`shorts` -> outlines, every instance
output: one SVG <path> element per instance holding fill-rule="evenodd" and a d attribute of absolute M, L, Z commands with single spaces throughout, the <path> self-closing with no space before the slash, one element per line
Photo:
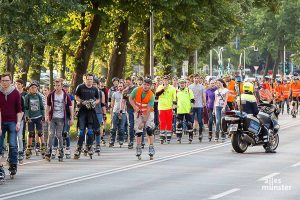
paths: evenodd
<path fill-rule="evenodd" d="M 41 133 L 43 132 L 42 117 L 38 117 L 40 118 L 35 118 L 30 120 L 32 121 L 28 122 L 28 132 L 34 132 L 36 131 L 37 133 Z"/>
<path fill-rule="evenodd" d="M 139 129 L 138 126 L 144 121 L 144 117 L 143 115 L 138 117 L 138 114 L 136 113 L 134 113 L 134 129 L 136 133 L 140 133 L 144 131 L 143 129 Z M 149 115 L 148 119 L 144 127 L 145 128 L 149 127 L 149 128 L 153 129 L 155 128 L 154 117 L 154 112 L 151 112 Z"/>

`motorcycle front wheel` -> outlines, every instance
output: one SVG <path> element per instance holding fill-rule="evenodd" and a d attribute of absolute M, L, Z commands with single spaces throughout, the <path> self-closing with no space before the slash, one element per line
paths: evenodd
<path fill-rule="evenodd" d="M 270 141 L 270 146 L 272 150 L 276 150 L 279 144 L 279 135 L 277 134 L 273 134 L 275 135 L 270 136 L 269 140 L 270 139 L 269 143 Z"/>
<path fill-rule="evenodd" d="M 241 136 L 241 135 L 237 133 L 233 133 L 231 139 L 232 146 L 234 150 L 238 153 L 243 153 L 247 150 L 248 146 L 248 144 L 246 142 L 242 141 Z"/>

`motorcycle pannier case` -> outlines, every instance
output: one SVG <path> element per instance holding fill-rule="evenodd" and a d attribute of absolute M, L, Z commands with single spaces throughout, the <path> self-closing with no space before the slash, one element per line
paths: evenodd
<path fill-rule="evenodd" d="M 249 132 L 251 132 L 257 135 L 258 134 L 260 133 L 261 127 L 260 121 L 252 115 L 248 115 L 246 119 L 246 123 L 245 126 Z"/>

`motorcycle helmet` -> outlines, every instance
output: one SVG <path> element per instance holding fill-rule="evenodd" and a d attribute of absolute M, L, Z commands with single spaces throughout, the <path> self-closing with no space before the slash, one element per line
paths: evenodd
<path fill-rule="evenodd" d="M 145 78 L 144 80 L 144 84 L 145 83 L 152 85 L 152 80 L 149 78 Z"/>
<path fill-rule="evenodd" d="M 253 84 L 249 82 L 245 82 L 243 86 L 243 90 L 246 92 L 254 93 L 252 92 L 254 92 L 254 88 Z"/>

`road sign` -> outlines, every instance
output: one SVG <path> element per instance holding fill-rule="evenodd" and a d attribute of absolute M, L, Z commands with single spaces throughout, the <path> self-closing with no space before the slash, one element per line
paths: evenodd
<path fill-rule="evenodd" d="M 256 72 L 259 68 L 259 66 L 254 66 L 254 70 L 255 68 Z"/>

